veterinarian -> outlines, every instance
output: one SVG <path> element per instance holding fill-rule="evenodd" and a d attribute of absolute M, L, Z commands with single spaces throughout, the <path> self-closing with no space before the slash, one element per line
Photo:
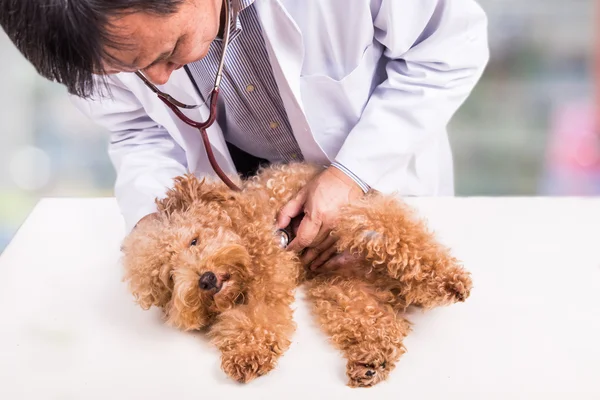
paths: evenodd
<path fill-rule="evenodd" d="M 342 205 L 368 191 L 397 192 L 401 195 L 453 195 L 453 166 L 446 126 L 481 77 L 488 58 L 486 15 L 474 0 L 230 0 L 231 25 L 216 121 L 207 131 L 218 164 L 227 174 L 251 174 L 261 162 L 287 162 L 303 160 L 328 167 L 279 212 L 278 227 L 287 227 L 293 217 L 301 216 L 296 238 L 288 248 L 303 252 L 304 261 L 316 268 L 333 256 L 335 238 L 328 235 Z M 134 72 L 138 72 L 179 102 L 198 105 L 208 102 L 222 53 L 225 9 L 223 0 L 0 0 L 0 23 L 10 38 L 43 77 L 65 84 L 79 109 L 110 132 L 109 154 L 118 174 L 114 191 L 129 230 L 155 211 L 154 199 L 163 195 L 174 177 L 191 171 L 199 176 L 214 174 L 198 130 L 183 123 Z M 185 115 L 196 121 L 207 121 L 209 107 L 185 110 Z M 96 90 L 109 88 L 111 96 L 100 96 Z"/>

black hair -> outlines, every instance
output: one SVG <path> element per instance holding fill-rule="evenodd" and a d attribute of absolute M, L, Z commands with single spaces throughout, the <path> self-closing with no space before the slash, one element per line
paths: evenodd
<path fill-rule="evenodd" d="M 0 0 L 0 24 L 8 36 L 23 55 L 35 68 L 40 75 L 48 79 L 65 85 L 69 93 L 85 98 L 91 96 L 96 89 L 94 75 L 103 75 L 104 70 L 102 61 L 108 57 L 106 47 L 121 48 L 126 44 L 119 43 L 115 37 L 109 33 L 109 18 L 135 12 L 145 12 L 157 15 L 168 15 L 174 13 L 185 0 Z"/>

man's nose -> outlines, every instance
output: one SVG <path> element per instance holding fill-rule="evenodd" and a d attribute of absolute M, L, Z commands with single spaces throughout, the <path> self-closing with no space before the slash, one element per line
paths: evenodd
<path fill-rule="evenodd" d="M 199 280 L 199 285 L 202 290 L 210 290 L 216 288 L 217 284 L 217 279 L 216 275 L 212 272 L 209 271 L 202 274 Z"/>
<path fill-rule="evenodd" d="M 153 83 L 156 85 L 163 85 L 167 83 L 173 71 L 177 69 L 178 65 L 171 63 L 162 63 L 155 66 L 148 68 L 143 71 L 145 76 Z"/>

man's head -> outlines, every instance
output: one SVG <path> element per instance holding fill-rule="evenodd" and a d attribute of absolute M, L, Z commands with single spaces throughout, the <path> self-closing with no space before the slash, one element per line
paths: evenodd
<path fill-rule="evenodd" d="M 210 44 L 218 33 L 222 0 L 0 0 L 0 24 L 9 37 L 25 57 L 44 78 L 64 84 L 70 93 L 85 97 L 92 95 L 95 89 L 94 75 L 103 75 L 140 70 L 156 84 L 165 84 L 173 71 L 188 63 L 201 59 L 208 51 Z"/>

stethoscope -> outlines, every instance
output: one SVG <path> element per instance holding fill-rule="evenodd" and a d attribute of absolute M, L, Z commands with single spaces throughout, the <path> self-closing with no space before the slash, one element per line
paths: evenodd
<path fill-rule="evenodd" d="M 134 72 L 145 84 L 152 91 L 185 123 L 199 130 L 203 141 L 207 156 L 214 171 L 225 184 L 233 191 L 242 191 L 223 171 L 218 164 L 214 155 L 206 130 L 215 122 L 217 114 L 217 103 L 220 90 L 219 88 L 222 77 L 226 52 L 229 42 L 231 19 L 231 8 L 229 0 L 224 0 L 225 24 L 223 35 L 223 48 L 213 88 L 210 95 L 209 116 L 205 122 L 201 123 L 188 118 L 179 108 L 188 109 L 197 109 L 203 105 L 188 105 L 177 100 L 168 94 L 161 91 L 145 77 L 141 71 Z M 293 238 L 293 233 L 291 227 L 284 229 L 280 229 L 275 232 L 276 237 L 281 248 L 286 248 Z"/>

